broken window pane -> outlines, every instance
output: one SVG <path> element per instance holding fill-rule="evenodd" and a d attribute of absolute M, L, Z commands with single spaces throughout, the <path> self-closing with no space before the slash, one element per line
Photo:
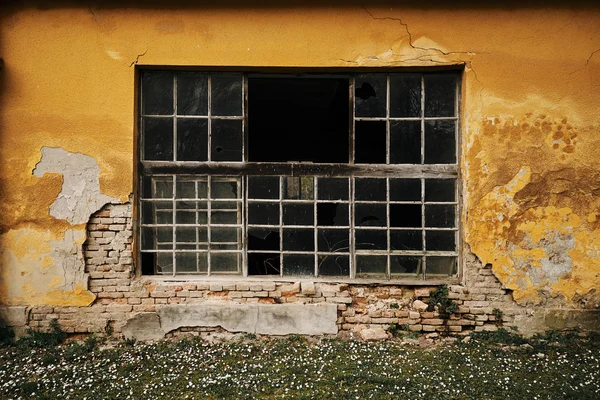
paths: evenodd
<path fill-rule="evenodd" d="M 142 115 L 173 115 L 173 72 L 164 72 L 144 71 L 142 74 Z"/>
<path fill-rule="evenodd" d="M 456 163 L 456 146 L 455 129 L 456 123 L 452 120 L 425 121 L 425 164 L 452 164 Z"/>
<path fill-rule="evenodd" d="M 360 278 L 372 277 L 381 277 L 387 275 L 387 256 L 372 256 L 356 255 L 356 276 Z"/>
<path fill-rule="evenodd" d="M 422 239 L 422 231 L 418 230 L 390 230 L 390 242 L 392 250 L 422 250 L 423 246 Z"/>
<path fill-rule="evenodd" d="M 325 252 L 350 252 L 350 247 L 349 230 L 345 229 L 318 229 L 318 251 Z"/>
<path fill-rule="evenodd" d="M 283 250 L 292 251 L 314 251 L 314 242 L 315 242 L 313 229 L 295 229 L 291 228 L 289 229 L 283 229 Z"/>
<path fill-rule="evenodd" d="M 421 117 L 421 74 L 390 74 L 390 117 Z"/>
<path fill-rule="evenodd" d="M 242 120 L 219 120 L 211 119 L 211 161 L 242 161 Z"/>
<path fill-rule="evenodd" d="M 425 182 L 425 202 L 455 202 L 455 179 L 427 179 Z"/>
<path fill-rule="evenodd" d="M 283 267 L 284 275 L 299 275 L 303 276 L 310 275 L 314 275 L 315 271 L 315 267 L 314 266 L 315 262 L 314 255 L 298 254 L 285 254 L 283 257 Z"/>
<path fill-rule="evenodd" d="M 262 203 L 250 202 L 248 206 L 248 221 L 250 224 L 265 225 L 279 225 L 279 203 Z"/>
<path fill-rule="evenodd" d="M 169 252 L 170 253 L 156 253 L 156 274 L 173 274 L 173 253 Z"/>
<path fill-rule="evenodd" d="M 457 77 L 454 75 L 445 74 L 443 75 L 424 75 L 425 93 L 425 117 L 455 117 L 456 88 Z"/>
<path fill-rule="evenodd" d="M 248 228 L 248 250 L 280 250 L 280 237 L 279 230 L 273 230 L 265 228 Z"/>
<path fill-rule="evenodd" d="M 387 83 L 385 74 L 365 74 L 356 77 L 355 90 L 355 115 L 358 117 L 386 117 L 386 111 Z"/>
<path fill-rule="evenodd" d="M 454 231 L 426 231 L 426 249 L 430 251 L 456 251 L 456 235 Z"/>
<path fill-rule="evenodd" d="M 421 179 L 390 179 L 390 201 L 421 201 Z"/>
<path fill-rule="evenodd" d="M 280 275 L 280 255 L 277 253 L 248 253 L 248 275 Z"/>
<path fill-rule="evenodd" d="M 173 161 L 173 120 L 170 118 L 157 118 L 143 117 L 143 136 L 144 160 L 148 160 Z"/>
<path fill-rule="evenodd" d="M 355 121 L 355 163 L 386 164 L 386 121 Z"/>
<path fill-rule="evenodd" d="M 340 203 L 317 203 L 317 226 L 349 226 L 349 208 L 348 204 Z"/>
<path fill-rule="evenodd" d="M 421 204 L 390 204 L 390 227 L 415 228 L 422 227 Z"/>
<path fill-rule="evenodd" d="M 212 73 L 211 75 L 212 83 L 211 93 L 212 103 L 211 112 L 213 116 L 242 116 L 242 78 L 241 74 L 235 73 Z"/>
<path fill-rule="evenodd" d="M 204 116 L 208 115 L 208 74 L 197 72 L 179 72 L 177 75 L 177 115 L 187 115 Z"/>
<path fill-rule="evenodd" d="M 285 203 L 283 206 L 283 225 L 314 225 L 314 204 L 309 204 Z"/>
<path fill-rule="evenodd" d="M 390 164 L 421 164 L 421 121 L 392 121 L 390 124 Z"/>
<path fill-rule="evenodd" d="M 430 227 L 451 228 L 455 226 L 455 205 L 425 205 L 425 226 Z"/>
<path fill-rule="evenodd" d="M 390 268 L 392 276 L 407 275 L 416 278 L 422 278 L 423 269 L 422 266 L 422 257 L 406 256 L 398 256 L 392 255 L 390 259 Z"/>
<path fill-rule="evenodd" d="M 331 276 L 348 277 L 350 269 L 349 264 L 349 255 L 318 255 L 318 276 Z"/>
<path fill-rule="evenodd" d="M 280 199 L 279 190 L 279 176 L 249 176 L 248 179 L 248 197 L 251 199 Z"/>
<path fill-rule="evenodd" d="M 240 253 L 217 253 L 213 252 L 210 254 L 211 268 L 211 272 L 235 272 L 239 271 L 240 259 Z"/>
<path fill-rule="evenodd" d="M 307 176 L 300 177 L 285 177 L 284 182 L 284 199 L 308 200 L 312 200 L 314 197 L 314 178 Z"/>
<path fill-rule="evenodd" d="M 376 226 L 383 227 L 387 226 L 386 209 L 386 204 L 355 204 L 355 217 L 354 222 L 355 226 Z"/>
<path fill-rule="evenodd" d="M 457 268 L 456 257 L 444 257 L 428 256 L 426 260 L 426 277 L 429 279 L 434 279 L 438 278 L 442 276 L 451 276 L 457 274 Z"/>
<path fill-rule="evenodd" d="M 387 250 L 387 230 L 369 230 L 361 229 L 355 231 L 355 246 L 357 250 Z"/>
<path fill-rule="evenodd" d="M 349 180 L 346 178 L 318 178 L 318 200 L 349 200 Z"/>
<path fill-rule="evenodd" d="M 364 178 L 355 178 L 355 200 L 360 201 L 386 201 L 386 179 Z"/>
<path fill-rule="evenodd" d="M 193 119 L 177 119 L 177 159 L 181 161 L 208 161 L 208 119 Z"/>

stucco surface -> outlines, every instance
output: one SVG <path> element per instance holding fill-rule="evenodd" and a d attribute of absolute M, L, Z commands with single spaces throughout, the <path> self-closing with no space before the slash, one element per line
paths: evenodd
<path fill-rule="evenodd" d="M 2 261 L 0 268 L 0 302 L 7 304 L 85 305 L 94 300 L 87 290 L 79 248 L 85 239 L 85 214 L 81 208 L 56 206 L 67 192 L 76 205 L 93 198 L 89 211 L 106 200 L 126 202 L 133 190 L 136 65 L 182 66 L 287 67 L 435 67 L 452 65 L 464 68 L 461 127 L 464 241 L 513 293 L 519 304 L 539 304 L 549 301 L 580 306 L 600 287 L 600 160 L 596 154 L 600 144 L 600 11 L 596 8 L 539 8 L 463 7 L 439 9 L 410 6 L 276 7 L 214 7 L 207 3 L 201 8 L 132 8 L 125 3 L 119 7 L 85 6 L 11 6 L 0 11 L 0 54 L 5 63 L 0 75 L 0 234 Z M 35 173 L 46 149 L 62 149 L 96 172 L 77 176 L 78 164 L 67 164 Z"/>

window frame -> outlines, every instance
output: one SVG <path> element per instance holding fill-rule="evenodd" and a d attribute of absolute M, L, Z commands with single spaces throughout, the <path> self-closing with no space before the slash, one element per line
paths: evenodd
<path fill-rule="evenodd" d="M 459 282 L 463 277 L 462 256 L 463 231 L 461 221 L 462 212 L 461 143 L 462 100 L 463 70 L 455 68 L 431 68 L 412 70 L 382 68 L 364 69 L 325 70 L 313 68 L 295 69 L 260 69 L 260 74 L 293 73 L 313 74 L 347 74 L 349 81 L 349 103 L 350 111 L 349 148 L 350 158 L 348 163 L 261 162 L 248 162 L 248 75 L 256 71 L 249 69 L 192 69 L 192 71 L 205 73 L 236 72 L 242 74 L 242 161 L 155 161 L 143 160 L 142 109 L 142 93 L 141 74 L 147 71 L 158 71 L 173 72 L 176 77 L 178 72 L 191 70 L 165 66 L 158 68 L 136 68 L 136 80 L 137 92 L 136 103 L 135 177 L 134 216 L 138 217 L 142 197 L 140 191 L 142 177 L 157 175 L 189 176 L 205 175 L 209 177 L 240 177 L 242 212 L 241 274 L 187 274 L 159 275 L 142 274 L 141 241 L 141 218 L 135 218 L 134 235 L 137 274 L 162 279 L 247 279 L 287 281 L 301 279 L 309 279 L 314 281 L 363 283 L 428 285 Z M 391 276 L 379 278 L 357 278 L 355 259 L 357 254 L 355 248 L 349 250 L 351 261 L 350 276 L 340 277 L 284 275 L 282 270 L 280 275 L 248 275 L 247 178 L 257 176 L 280 176 L 282 181 L 285 177 L 306 176 L 318 177 L 339 176 L 348 178 L 351 184 L 350 213 L 350 232 L 355 232 L 352 224 L 356 200 L 354 196 L 354 178 L 402 178 L 421 179 L 423 197 L 425 179 L 453 179 L 455 183 L 455 239 L 456 275 L 429 280 L 423 272 L 420 278 L 395 278 Z M 390 164 L 390 122 L 396 119 L 390 119 L 390 73 L 409 73 L 420 74 L 422 82 L 425 75 L 441 73 L 455 75 L 456 80 L 454 117 L 425 117 L 424 100 L 424 86 L 421 87 L 421 117 L 397 119 L 402 120 L 421 120 L 421 164 Z M 386 110 L 386 164 L 355 163 L 355 122 L 369 118 L 356 117 L 355 80 L 361 74 L 386 74 L 387 95 Z M 425 135 L 424 126 L 427 120 L 455 120 L 455 150 L 456 162 L 452 164 L 425 164 L 423 139 Z M 177 80 L 174 85 L 174 101 L 177 102 Z M 425 198 L 421 198 L 421 212 L 424 213 Z M 175 122 L 179 117 L 174 109 L 172 118 Z M 173 151 L 176 155 L 177 139 L 175 135 Z M 426 256 L 426 249 L 423 244 L 422 257 Z M 210 128 L 208 153 L 210 158 Z M 354 241 L 355 235 L 351 234 L 350 241 Z M 210 121 L 210 99 L 208 109 Z M 392 251 L 388 248 L 388 259 Z M 386 232 L 391 231 L 388 223 Z M 424 223 L 420 230 L 425 231 Z M 284 254 L 282 247 L 279 253 Z"/>

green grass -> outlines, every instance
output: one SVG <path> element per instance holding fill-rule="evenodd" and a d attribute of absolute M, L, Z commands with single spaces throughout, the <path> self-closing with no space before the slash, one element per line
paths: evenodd
<path fill-rule="evenodd" d="M 0 348 L 0 399 L 299 399 L 596 399 L 600 398 L 600 344 L 597 337 L 583 339 L 576 335 L 567 336 L 554 333 L 523 342 L 504 332 L 495 336 L 491 334 L 474 335 L 470 342 L 423 349 L 402 345 L 398 342 L 374 343 L 347 342 L 336 340 L 307 341 L 300 337 L 275 340 L 248 340 L 219 344 L 209 344 L 196 339 L 150 343 L 119 343 L 99 351 L 100 342 L 91 339 L 82 343 L 61 345 L 43 349 L 21 345 Z"/>

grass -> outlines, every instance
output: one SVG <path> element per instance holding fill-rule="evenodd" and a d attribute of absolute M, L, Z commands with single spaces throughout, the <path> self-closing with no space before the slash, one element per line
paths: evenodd
<path fill-rule="evenodd" d="M 24 345 L 0 348 L 0 398 L 5 399 L 584 399 L 600 399 L 600 342 L 597 337 L 582 338 L 578 336 L 552 333 L 529 340 L 517 340 L 512 332 L 474 334 L 468 343 L 449 344 L 430 348 L 405 346 L 398 342 L 366 343 L 331 340 L 309 341 L 296 336 L 286 339 L 262 340 L 248 337 L 238 342 L 210 344 L 197 339 L 143 343 L 113 343 L 111 347 L 95 339 L 42 349 Z"/>

